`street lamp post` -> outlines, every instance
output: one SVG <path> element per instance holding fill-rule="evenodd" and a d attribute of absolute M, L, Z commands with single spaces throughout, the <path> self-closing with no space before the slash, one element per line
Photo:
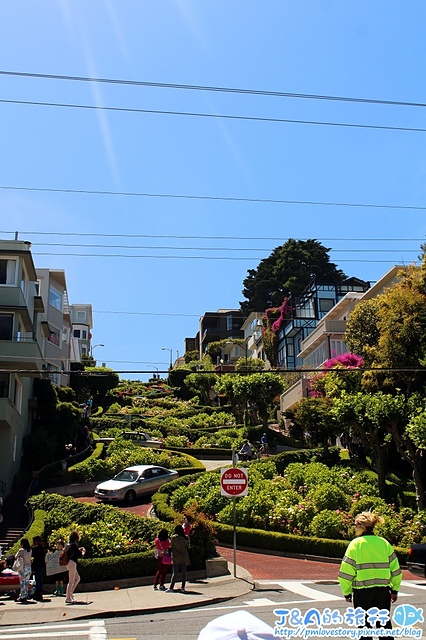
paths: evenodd
<path fill-rule="evenodd" d="M 172 367 L 172 357 L 173 349 L 171 348 L 162 348 L 162 350 L 166 350 L 170 352 L 170 370 Z"/>
<path fill-rule="evenodd" d="M 93 350 L 97 347 L 102 347 L 106 346 L 102 343 L 99 343 L 91 347 L 91 349 L 90 354 L 92 358 L 93 356 Z"/>

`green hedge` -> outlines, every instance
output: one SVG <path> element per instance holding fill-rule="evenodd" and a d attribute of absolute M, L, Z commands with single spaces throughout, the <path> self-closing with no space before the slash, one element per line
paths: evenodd
<path fill-rule="evenodd" d="M 298 449 L 285 451 L 274 456 L 273 460 L 276 465 L 278 473 L 282 474 L 286 467 L 291 463 L 299 463 L 320 462 L 329 466 L 333 466 L 340 463 L 340 449 L 336 447 L 331 447 L 329 450 L 329 458 L 326 457 L 323 448 L 311 449 Z"/>
<path fill-rule="evenodd" d="M 117 556 L 111 556 L 103 558 L 83 559 L 79 560 L 79 573 L 81 577 L 81 581 L 85 583 L 96 582 L 102 582 L 108 580 L 149 576 L 153 576 L 156 572 L 158 567 L 153 551 L 148 552 L 134 553 Z"/>
<path fill-rule="evenodd" d="M 80 481 L 84 482 L 91 481 L 101 481 L 109 479 L 114 472 L 108 462 L 108 458 L 102 459 L 96 456 L 91 457 L 75 465 L 72 474 L 72 481 Z M 171 460 L 163 466 L 173 465 L 172 468 L 178 471 L 179 475 L 184 475 L 195 471 L 200 472 L 205 471 L 205 467 L 195 457 L 185 454 L 181 454 L 188 462 L 188 467 L 184 467 L 174 466 Z M 167 453 L 167 451 L 175 451 L 170 449 L 151 449 L 142 447 L 138 450 L 141 452 L 141 460 L 143 460 L 142 451 L 151 451 L 155 454 L 153 463 L 158 464 L 155 460 L 158 454 Z M 185 460 L 181 457 L 178 463 L 183 464 Z M 123 461 L 123 467 L 132 465 L 126 465 Z M 180 452 L 176 451 L 176 455 Z M 144 465 L 144 462 L 139 463 Z"/>
<path fill-rule="evenodd" d="M 231 463 L 232 453 L 232 449 L 225 449 L 213 447 L 207 447 L 199 449 L 193 447 L 189 448 L 181 447 L 168 447 L 168 449 L 184 454 L 198 458 L 202 458 L 206 456 L 212 457 L 220 459 L 225 458 L 229 458 L 229 463 Z"/>
<path fill-rule="evenodd" d="M 32 523 L 30 527 L 10 549 L 8 550 L 7 555 L 16 554 L 20 546 L 20 540 L 24 537 L 28 538 L 31 545 L 32 539 L 36 536 L 40 536 L 42 539 L 44 535 L 44 521 L 47 513 L 45 510 L 37 509 L 34 513 L 34 518 Z"/>
<path fill-rule="evenodd" d="M 348 541 L 324 539 L 312 537 L 295 536 L 283 533 L 237 527 L 237 544 L 240 546 L 291 553 L 319 556 L 330 558 L 342 558 L 348 545 Z M 218 541 L 232 544 L 233 540 L 233 528 L 232 526 L 215 523 L 215 527 Z M 401 564 L 406 564 L 408 554 L 408 550 L 399 547 L 395 547 L 395 551 Z"/>

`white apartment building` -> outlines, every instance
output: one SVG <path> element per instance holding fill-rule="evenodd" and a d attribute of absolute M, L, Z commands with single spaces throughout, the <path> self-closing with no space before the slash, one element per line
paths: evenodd
<path fill-rule="evenodd" d="M 0 240 L 0 497 L 5 497 L 10 493 L 14 476 L 20 469 L 23 437 L 31 432 L 33 403 L 33 379 L 48 373 L 53 383 L 59 386 L 67 386 L 69 382 L 71 344 L 76 345 L 74 359 L 80 361 L 83 354 L 90 353 L 90 346 L 92 322 L 92 307 L 87 304 L 69 306 L 65 271 L 55 269 L 35 269 L 31 251 L 31 243 L 17 240 Z M 80 338 L 74 338 L 74 333 L 80 331 Z M 72 326 L 71 312 L 76 324 Z"/>
<path fill-rule="evenodd" d="M 10 492 L 14 476 L 20 469 L 22 442 L 23 437 L 29 433 L 31 428 L 31 416 L 30 401 L 32 397 L 33 378 L 37 371 L 42 369 L 43 360 L 41 318 L 46 310 L 37 287 L 37 277 L 30 249 L 30 243 L 21 241 L 0 241 L 0 496 L 5 497 Z"/>
<path fill-rule="evenodd" d="M 45 310 L 42 316 L 41 326 L 44 339 L 42 341 L 43 369 L 49 371 L 52 382 L 59 386 L 68 386 L 70 378 L 68 374 L 70 359 L 71 323 L 65 274 L 64 270 L 53 270 L 44 268 L 36 270 L 39 295 L 43 301 Z"/>
<path fill-rule="evenodd" d="M 92 313 L 92 304 L 72 304 L 70 307 L 70 315 L 72 328 L 71 343 L 71 361 L 78 362 L 82 361 L 82 356 L 87 355 L 91 355 L 91 339 L 92 337 L 91 330 L 93 326 Z"/>
<path fill-rule="evenodd" d="M 344 341 L 344 335 L 348 318 L 355 307 L 359 302 L 377 297 L 395 284 L 400 278 L 401 271 L 407 268 L 402 265 L 395 265 L 364 293 L 354 291 L 350 291 L 333 306 L 301 344 L 301 349 L 298 356 L 302 361 L 302 369 L 313 369 L 320 368 L 328 359 L 333 358 L 349 351 Z M 280 398 L 280 413 L 282 414 L 290 409 L 300 400 L 308 395 L 310 378 L 312 373 L 301 374 L 301 379 L 284 392 Z"/>

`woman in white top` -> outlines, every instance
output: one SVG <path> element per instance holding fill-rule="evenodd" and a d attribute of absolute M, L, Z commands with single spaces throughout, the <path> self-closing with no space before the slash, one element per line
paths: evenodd
<path fill-rule="evenodd" d="M 27 601 L 29 589 L 29 582 L 31 574 L 31 549 L 29 541 L 27 538 L 21 538 L 20 547 L 14 559 L 22 558 L 23 564 L 22 568 L 18 572 L 20 587 L 20 595 L 18 599 L 19 603 L 26 603 Z"/>

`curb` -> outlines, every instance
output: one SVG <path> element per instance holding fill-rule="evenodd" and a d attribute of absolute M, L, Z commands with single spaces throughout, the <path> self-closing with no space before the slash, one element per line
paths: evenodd
<path fill-rule="evenodd" d="M 109 610 L 103 611 L 98 611 L 95 613 L 83 613 L 72 618 L 72 620 L 108 618 L 129 617 L 138 615 L 142 615 L 158 613 L 164 613 L 169 611 L 186 610 L 222 603 L 240 596 L 234 596 L 228 597 L 224 596 L 222 597 L 215 597 L 206 599 L 199 602 L 193 602 L 185 604 L 172 604 L 162 607 L 121 610 L 113 611 Z M 242 596 L 246 593 L 250 593 L 253 589 L 253 587 L 246 591 L 238 595 Z"/>

